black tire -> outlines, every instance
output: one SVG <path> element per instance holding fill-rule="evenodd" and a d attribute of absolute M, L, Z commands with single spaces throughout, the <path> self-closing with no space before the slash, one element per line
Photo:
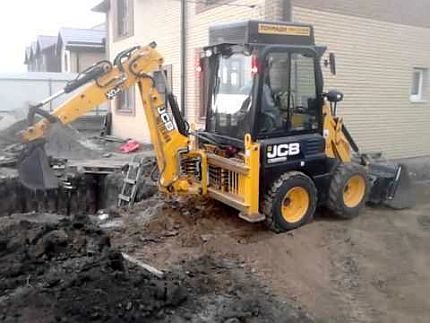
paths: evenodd
<path fill-rule="evenodd" d="M 300 172 L 294 171 L 283 174 L 275 181 L 270 189 L 265 196 L 263 211 L 266 217 L 266 224 L 270 230 L 278 233 L 283 232 L 297 228 L 311 221 L 315 212 L 317 204 L 317 191 L 314 182 L 306 175 Z M 304 189 L 307 193 L 309 198 L 307 209 L 302 217 L 297 222 L 288 222 L 282 214 L 282 209 L 286 196 L 292 189 L 297 187 Z"/>
<path fill-rule="evenodd" d="M 353 163 L 342 163 L 337 168 L 334 173 L 330 184 L 327 205 L 330 210 L 334 212 L 337 217 L 344 219 L 351 219 L 359 215 L 361 210 L 364 208 L 367 201 L 369 190 L 369 184 L 367 171 L 363 166 Z M 345 192 L 348 188 L 347 183 L 355 176 L 361 177 L 363 181 L 364 189 L 361 200 L 354 206 L 346 204 L 344 197 Z M 360 199 L 362 187 L 360 186 L 356 199 Z"/>

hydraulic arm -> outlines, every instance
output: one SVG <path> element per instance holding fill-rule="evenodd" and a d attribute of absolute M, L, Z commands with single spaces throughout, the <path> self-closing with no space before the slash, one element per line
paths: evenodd
<path fill-rule="evenodd" d="M 19 166 L 20 177 L 25 186 L 35 189 L 55 188 L 57 184 L 56 178 L 52 174 L 44 149 L 44 139 L 53 123 L 69 124 L 101 104 L 116 97 L 119 93 L 137 84 L 140 93 L 160 173 L 159 186 L 163 191 L 197 193 L 201 191 L 201 185 L 199 181 L 194 181 L 188 176 L 181 176 L 180 155 L 190 154 L 195 158 L 199 158 L 199 152 L 189 153 L 188 127 L 181 115 L 175 99 L 170 92 L 167 83 L 168 100 L 172 113 L 173 119 L 168 111 L 165 101 L 156 88 L 151 73 L 159 70 L 163 63 L 163 58 L 157 51 L 155 42 L 145 47 L 134 47 L 118 54 L 113 63 L 102 61 L 94 65 L 82 73 L 74 80 L 68 83 L 64 89 L 51 97 L 30 108 L 29 119 L 30 127 L 22 133 L 22 139 L 27 144 L 27 148 L 23 153 Z M 45 104 L 62 95 L 76 90 L 76 93 L 50 113 L 42 109 Z M 44 118 L 34 124 L 35 114 L 40 114 Z"/>

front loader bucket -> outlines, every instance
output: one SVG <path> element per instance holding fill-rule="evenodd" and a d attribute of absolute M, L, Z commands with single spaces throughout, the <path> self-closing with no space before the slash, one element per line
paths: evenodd
<path fill-rule="evenodd" d="M 59 183 L 57 178 L 50 167 L 48 158 L 44 148 L 45 140 L 39 139 L 27 144 L 18 161 L 18 173 L 20 181 L 27 188 L 34 190 L 38 189 L 43 190 L 53 189 L 58 187 Z"/>
<path fill-rule="evenodd" d="M 369 198 L 369 202 L 375 204 L 382 204 L 395 209 L 403 209 L 412 207 L 414 204 L 414 195 L 411 190 L 412 188 L 411 181 L 407 167 L 403 164 L 398 164 L 386 162 L 373 162 L 369 164 L 369 177 L 372 185 Z"/>

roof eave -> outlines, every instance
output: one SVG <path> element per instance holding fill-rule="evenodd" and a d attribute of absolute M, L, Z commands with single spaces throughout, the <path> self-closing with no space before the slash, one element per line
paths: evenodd
<path fill-rule="evenodd" d="M 69 50 L 70 49 L 83 49 L 87 48 L 104 50 L 105 48 L 105 44 L 100 44 L 82 43 L 68 43 L 65 45 L 65 49 Z"/>
<path fill-rule="evenodd" d="M 110 1 L 106 0 L 104 0 L 91 9 L 92 10 L 90 11 L 99 12 L 105 13 L 109 11 L 110 7 Z"/>

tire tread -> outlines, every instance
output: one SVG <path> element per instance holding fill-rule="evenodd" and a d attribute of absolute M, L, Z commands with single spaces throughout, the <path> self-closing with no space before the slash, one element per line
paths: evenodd
<path fill-rule="evenodd" d="M 283 174 L 273 183 L 271 187 L 266 194 L 264 198 L 263 208 L 263 212 L 266 218 L 265 221 L 268 228 L 272 231 L 278 233 L 286 231 L 276 222 L 274 216 L 274 212 L 273 208 L 276 197 L 280 189 L 285 182 L 296 176 L 304 177 L 311 181 L 312 181 L 308 176 L 301 172 L 297 171 L 291 171 Z M 314 195 L 316 197 L 316 190 L 310 193 Z"/>
<path fill-rule="evenodd" d="M 367 172 L 364 167 L 358 164 L 354 163 L 341 163 L 337 168 L 333 174 L 329 189 L 328 196 L 327 205 L 330 210 L 337 216 L 344 219 L 349 219 L 357 216 L 359 212 L 365 204 L 367 200 L 368 194 L 369 185 L 367 177 Z M 351 209 L 344 205 L 343 201 L 340 197 L 343 192 L 345 180 L 344 179 L 352 176 L 350 175 L 360 174 L 364 176 L 366 180 L 366 187 L 365 196 L 362 202 L 355 208 Z"/>

